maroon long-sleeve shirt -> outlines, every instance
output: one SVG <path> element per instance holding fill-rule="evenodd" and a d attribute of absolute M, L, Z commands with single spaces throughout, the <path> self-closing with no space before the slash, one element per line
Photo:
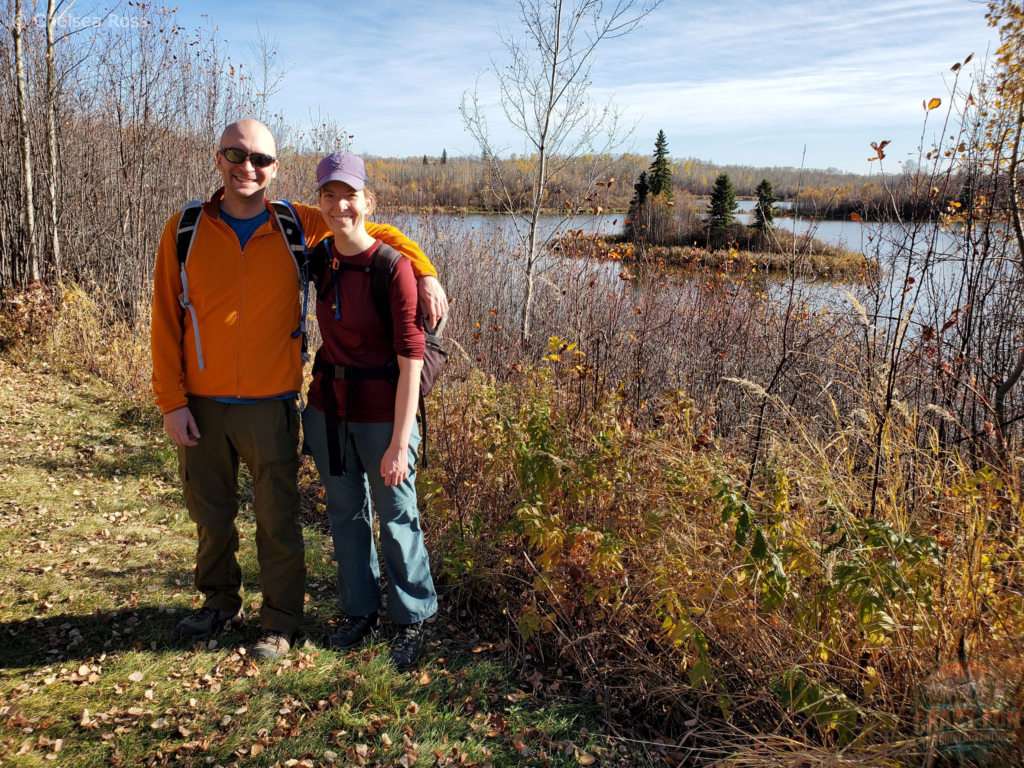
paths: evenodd
<path fill-rule="evenodd" d="M 417 284 L 409 259 L 399 258 L 396 263 L 391 282 L 391 308 L 394 330 L 393 342 L 388 339 L 373 304 L 370 274 L 359 270 L 343 270 L 338 281 L 341 320 L 335 319 L 335 292 L 331 290 L 324 301 L 317 301 L 316 313 L 322 340 L 320 359 L 339 365 L 363 367 L 377 367 L 386 365 L 397 355 L 422 361 L 424 353 L 424 326 L 418 312 Z M 353 383 L 342 380 L 334 380 L 334 392 L 339 419 L 360 423 L 392 422 L 395 418 L 396 386 L 384 380 L 370 380 Z M 381 244 L 377 240 L 371 248 L 355 256 L 343 256 L 332 246 L 332 255 L 343 263 L 366 267 Z M 323 412 L 324 408 L 320 394 L 320 378 L 323 372 L 315 372 L 308 394 L 309 404 Z M 353 402 L 349 402 L 349 385 L 355 388 Z M 329 267 L 323 285 L 333 277 Z"/>

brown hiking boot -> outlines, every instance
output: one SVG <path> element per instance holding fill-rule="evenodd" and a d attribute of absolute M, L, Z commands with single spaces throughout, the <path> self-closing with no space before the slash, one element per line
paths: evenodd
<path fill-rule="evenodd" d="M 291 637 L 276 630 L 264 630 L 250 650 L 251 657 L 257 660 L 279 660 L 289 653 L 291 646 Z"/>

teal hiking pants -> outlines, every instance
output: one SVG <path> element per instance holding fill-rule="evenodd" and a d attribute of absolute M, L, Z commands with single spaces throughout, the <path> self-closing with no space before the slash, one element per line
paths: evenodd
<path fill-rule="evenodd" d="M 380 472 L 381 460 L 391 440 L 394 423 L 348 423 L 348 442 L 340 447 L 345 454 L 346 471 L 341 477 L 329 475 L 325 413 L 309 405 L 303 412 L 304 452 L 313 457 L 326 491 L 328 510 L 338 571 L 338 585 L 341 610 L 348 615 L 365 616 L 381 608 L 380 575 L 377 550 L 374 542 L 371 502 L 380 523 L 380 546 L 386 569 L 389 588 L 387 615 L 395 624 L 410 624 L 423 620 L 437 612 L 437 600 L 420 523 L 415 483 L 415 469 L 420 436 L 415 424 L 409 442 L 409 476 L 398 486 L 386 486 Z"/>

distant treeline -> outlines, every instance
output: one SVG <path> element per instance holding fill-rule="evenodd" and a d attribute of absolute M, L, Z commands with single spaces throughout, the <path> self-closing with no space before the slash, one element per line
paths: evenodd
<path fill-rule="evenodd" d="M 861 175 L 835 169 L 802 169 L 797 167 L 720 165 L 694 158 L 672 160 L 672 186 L 676 194 L 688 193 L 698 197 L 710 196 L 719 173 L 728 173 L 738 197 L 754 198 L 761 179 L 770 180 L 779 200 L 790 203 L 803 214 L 822 216 L 846 216 L 853 211 L 866 216 L 889 200 L 890 191 L 897 201 L 910 201 L 912 194 L 911 173 L 887 177 L 885 187 L 878 176 Z M 429 156 L 374 158 L 369 168 L 374 186 L 386 203 L 409 208 L 441 207 L 490 210 L 501 210 L 501 201 L 491 191 L 491 178 L 486 166 L 478 158 Z M 588 201 L 572 200 L 568 191 L 580 185 L 571 183 L 574 176 L 582 176 L 598 162 L 609 163 L 610 158 L 584 156 L 569 162 L 560 178 L 556 177 L 550 186 L 547 208 L 561 210 L 568 203 L 626 211 L 633 196 L 633 185 L 641 172 L 648 169 L 652 158 L 645 155 L 625 154 L 615 162 L 615 171 Z M 533 158 L 513 155 L 503 162 L 517 182 L 518 204 L 525 208 L 530 200 Z"/>

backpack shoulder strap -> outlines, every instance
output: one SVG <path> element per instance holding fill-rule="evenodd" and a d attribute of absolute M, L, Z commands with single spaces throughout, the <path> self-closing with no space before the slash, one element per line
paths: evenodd
<path fill-rule="evenodd" d="M 292 204 L 286 200 L 271 201 L 271 207 L 277 220 L 290 255 L 295 265 L 299 288 L 302 295 L 299 327 L 291 334 L 292 338 L 301 337 L 301 358 L 303 362 L 308 361 L 306 323 L 310 270 L 309 253 L 300 217 Z"/>
<path fill-rule="evenodd" d="M 393 274 L 401 254 L 389 246 L 382 243 L 372 258 L 371 267 L 371 294 L 376 312 L 382 324 L 389 339 L 393 339 L 394 334 L 390 292 Z"/>
<path fill-rule="evenodd" d="M 333 238 L 327 237 L 309 251 L 310 279 L 314 286 L 319 289 L 322 281 L 327 273 L 327 269 L 331 262 L 332 258 L 330 249 Z"/>
<path fill-rule="evenodd" d="M 205 370 L 205 363 L 203 355 L 197 315 L 194 306 L 190 303 L 188 278 L 186 266 L 195 238 L 202 212 L 202 201 L 192 201 L 185 206 L 179 219 L 176 242 L 177 256 L 179 262 L 182 291 L 179 295 L 179 303 L 191 316 L 196 347 L 198 367 L 200 371 Z"/>
<path fill-rule="evenodd" d="M 301 221 L 296 211 L 290 202 L 285 200 L 280 200 L 270 203 L 276 217 L 290 254 L 294 260 L 300 285 L 303 281 L 302 274 L 307 258 L 307 246 Z"/>
<path fill-rule="evenodd" d="M 182 269 L 189 257 L 202 212 L 202 202 L 197 199 L 186 204 L 179 219 L 176 236 L 177 257 Z"/>

